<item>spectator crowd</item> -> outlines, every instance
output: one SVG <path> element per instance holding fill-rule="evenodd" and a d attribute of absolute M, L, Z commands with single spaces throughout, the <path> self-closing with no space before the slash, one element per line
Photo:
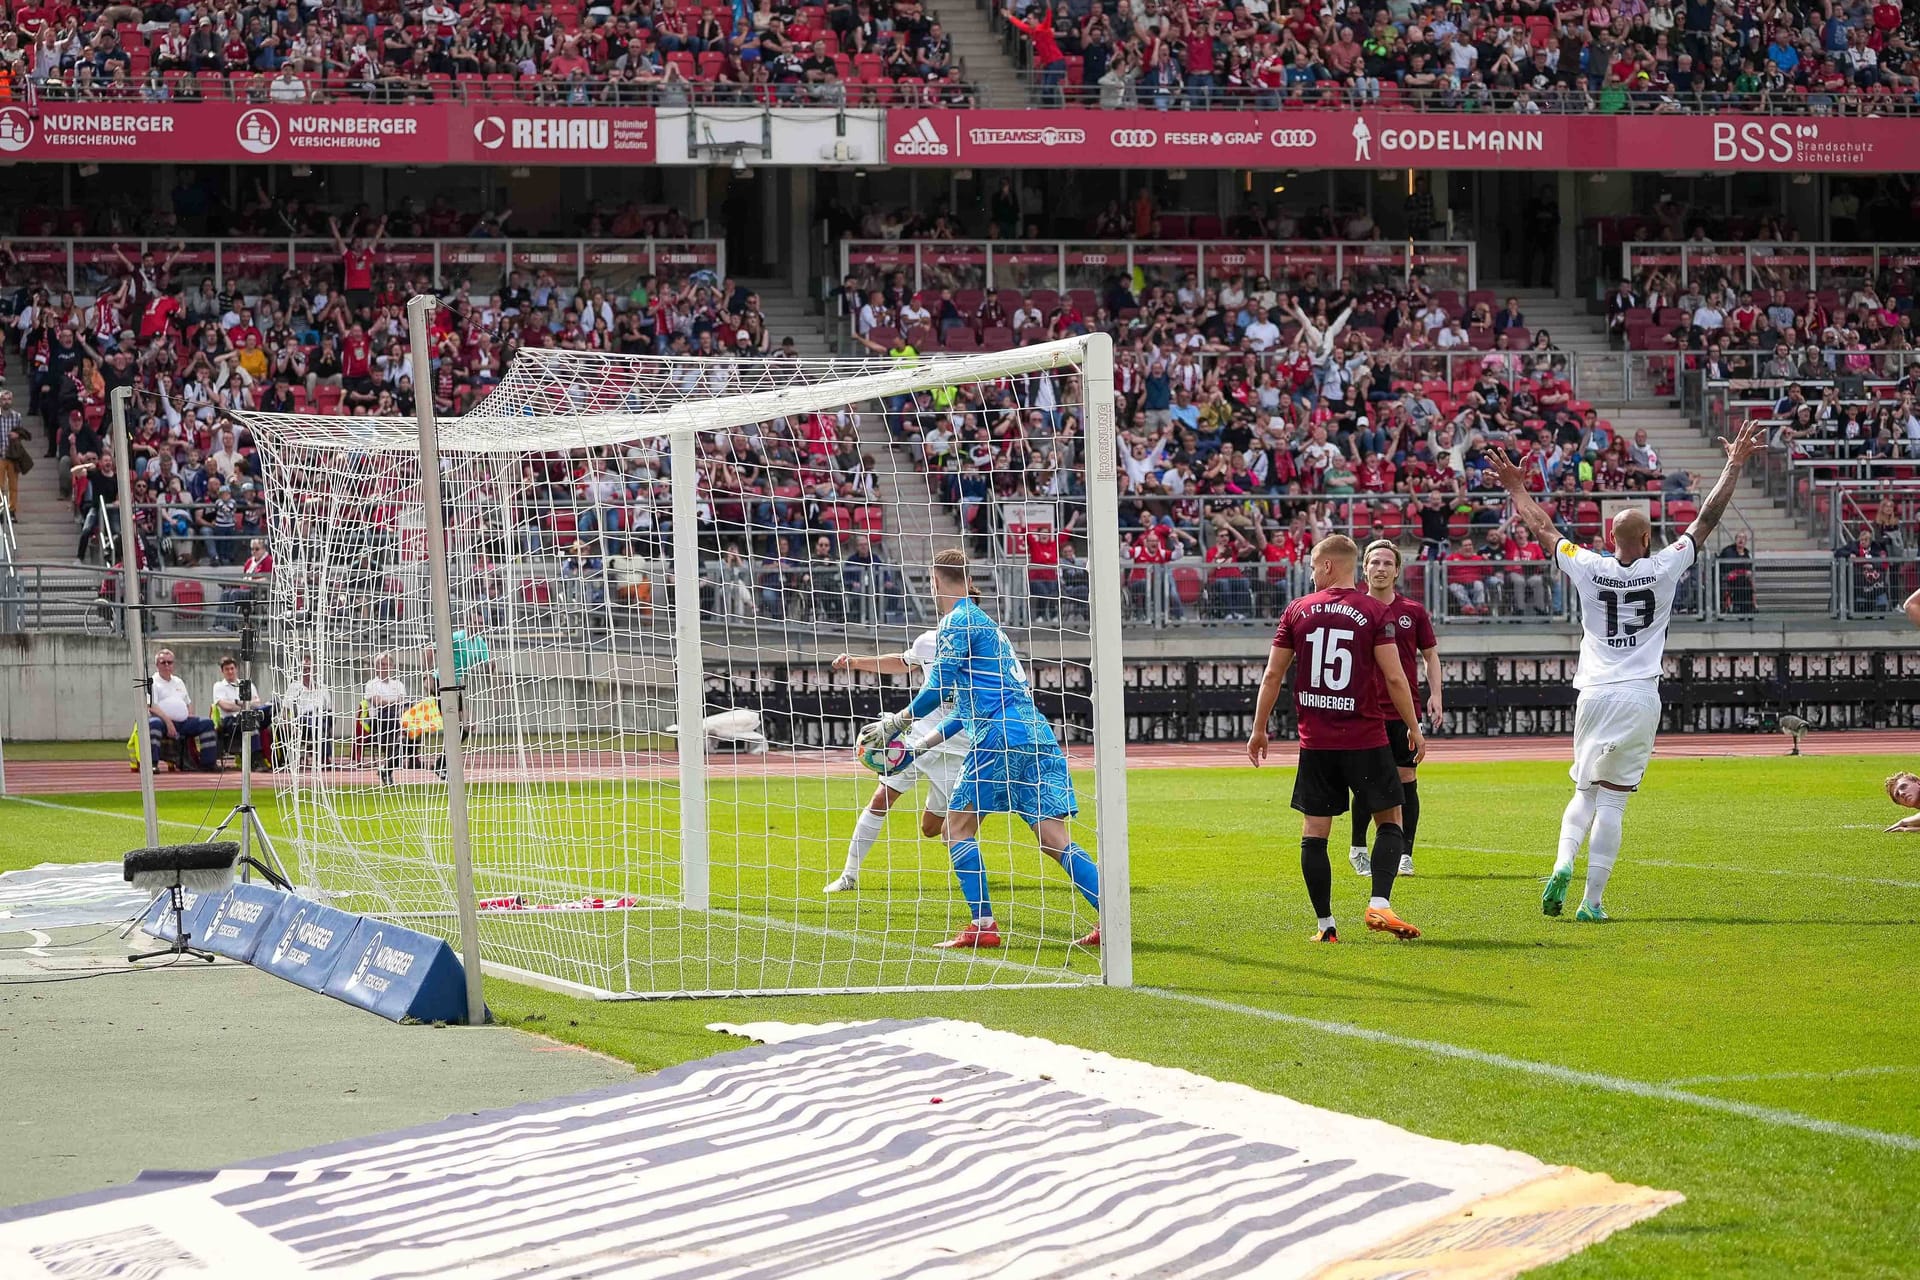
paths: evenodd
<path fill-rule="evenodd" d="M 535 4 L 398 0 L 345 0 L 274 7 L 225 3 L 67 4 L 21 0 L 0 25 L 0 81 L 11 94 L 47 100 L 154 102 L 212 100 L 291 103 L 355 100 L 392 103 L 461 99 L 571 106 L 682 105 L 693 102 L 838 106 L 878 103 L 971 105 L 973 95 L 942 26 L 915 0 L 839 0 L 823 6 L 772 0 L 764 5 L 628 0 L 615 4 L 552 0 Z"/>
<path fill-rule="evenodd" d="M 858 342 L 902 360 L 926 350 L 994 349 L 1100 330 L 1115 337 L 1122 532 L 1141 566 L 1203 560 L 1208 584 L 1246 577 L 1217 603 L 1227 616 L 1246 613 L 1258 582 L 1302 584 L 1307 550 L 1331 528 L 1406 541 L 1426 559 L 1446 561 L 1449 593 L 1460 612 L 1545 613 L 1559 601 L 1542 548 L 1507 516 L 1504 494 L 1490 470 L 1489 449 L 1531 450 L 1531 483 L 1569 534 L 1589 541 L 1600 534 L 1599 494 L 1644 493 L 1662 525 L 1681 528 L 1692 518 L 1696 479 L 1664 468 L 1644 432 L 1625 440 L 1572 392 L 1566 358 L 1546 331 L 1532 332 L 1518 298 L 1382 284 L 1352 291 L 1309 270 L 1285 280 L 1240 279 L 1202 288 L 1191 279 L 1136 291 L 1120 276 L 1096 292 L 910 290 L 898 274 L 884 281 L 851 280 L 839 297 Z M 1034 501 L 1057 503 L 1068 536 L 1081 530 L 1085 499 L 1077 382 L 1037 373 L 996 389 L 963 386 L 896 406 L 889 420 L 896 438 L 922 458 L 934 495 L 951 506 L 981 547 L 1006 535 L 1007 513 Z"/>
<path fill-rule="evenodd" d="M 279 270 L 261 294 L 251 296 L 180 278 L 176 249 L 121 256 L 118 273 L 90 304 L 33 278 L 30 265 L 6 262 L 18 284 L 0 296 L 9 352 L 22 358 L 29 400 L 16 410 L 10 392 L 0 392 L 0 423 L 13 450 L 30 444 L 52 462 L 76 519 L 81 561 L 118 559 L 118 486 L 130 480 L 142 561 L 151 568 L 239 570 L 229 594 L 248 592 L 276 568 L 263 543 L 274 506 L 307 482 L 327 490 L 326 467 L 307 467 L 270 494 L 257 442 L 231 415 L 244 410 L 374 417 L 409 415 L 425 393 L 442 413 L 462 413 L 489 392 L 525 350 L 726 357 L 740 365 L 795 359 L 793 338 L 776 343 L 756 292 L 705 270 L 613 289 L 593 279 L 562 280 L 549 271 L 509 273 L 500 291 L 481 296 L 464 283 L 445 291 L 429 328 L 431 388 L 415 388 L 404 299 L 432 285 L 382 261 L 390 223 L 361 212 L 324 222 L 337 254 L 336 264 Z M 701 527 L 716 564 L 754 564 L 744 596 L 715 579 L 714 604 L 744 614 L 844 615 L 854 604 L 824 601 L 823 560 L 845 579 L 843 595 L 898 589 L 898 576 L 880 570 L 884 520 L 875 499 L 876 462 L 862 448 L 852 413 L 783 418 L 703 440 Z M 544 558 L 586 601 L 606 598 L 614 560 L 663 554 L 659 535 L 671 522 L 663 440 L 639 440 L 618 448 L 531 456 L 509 494 L 517 526 L 499 555 Z M 402 548 L 377 484 L 342 519 L 364 527 L 361 589 L 342 591 L 371 619 L 389 588 L 385 569 Z M 109 399 L 121 387 L 132 388 L 129 478 L 117 474 L 107 437 Z M 311 227 L 315 213 L 296 206 L 276 213 Z M 721 394 L 728 386 L 701 384 L 687 394 Z"/>
<path fill-rule="evenodd" d="M 1510 113 L 1712 113 L 1731 109 L 1780 114 L 1882 114 L 1913 109 L 1920 81 L 1914 26 L 1899 0 L 1781 0 L 1757 5 L 1715 0 L 1479 0 L 1463 4 L 1364 7 L 1355 0 L 1325 5 L 1251 3 L 1165 4 L 1157 0 L 1070 0 L 1057 4 L 1019 3 L 1002 13 L 1008 46 L 1027 50 L 1035 103 L 1183 109 L 1340 106 Z"/>

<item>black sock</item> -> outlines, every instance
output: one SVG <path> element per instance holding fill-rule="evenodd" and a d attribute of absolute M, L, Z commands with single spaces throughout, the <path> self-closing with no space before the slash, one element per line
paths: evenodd
<path fill-rule="evenodd" d="M 1352 835 L 1350 847 L 1364 848 L 1367 844 L 1367 834 L 1371 816 L 1360 804 L 1355 803 L 1352 813 Z"/>
<path fill-rule="evenodd" d="M 1417 779 L 1402 783 L 1403 792 L 1402 813 L 1403 853 L 1411 855 L 1415 843 L 1420 814 L 1420 805 Z"/>
<path fill-rule="evenodd" d="M 1318 919 L 1330 918 L 1333 914 L 1331 905 L 1332 873 L 1328 853 L 1327 837 L 1303 837 L 1301 844 L 1301 867 L 1308 893 Z"/>
<path fill-rule="evenodd" d="M 1383 823 L 1377 827 L 1372 854 L 1372 897 L 1390 899 L 1392 888 L 1398 869 L 1398 863 L 1403 847 L 1402 828 L 1398 825 Z"/>

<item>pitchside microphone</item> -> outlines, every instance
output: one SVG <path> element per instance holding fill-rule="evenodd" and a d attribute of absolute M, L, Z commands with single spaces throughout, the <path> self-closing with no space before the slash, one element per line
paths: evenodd
<path fill-rule="evenodd" d="M 184 892 L 190 890 L 202 894 L 219 894 L 234 882 L 239 847 L 236 842 L 224 841 L 209 843 L 187 844 L 132 850 L 123 859 L 123 878 L 136 889 L 154 893 L 167 893 L 176 928 L 173 943 L 169 948 L 129 957 L 130 962 L 162 955 L 195 955 L 212 962 L 213 954 L 192 947 L 186 930 Z"/>

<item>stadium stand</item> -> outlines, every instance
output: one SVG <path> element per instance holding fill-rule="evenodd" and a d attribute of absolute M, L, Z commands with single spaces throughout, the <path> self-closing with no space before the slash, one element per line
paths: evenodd
<path fill-rule="evenodd" d="M 1428 559 L 1451 561 L 1448 593 L 1464 616 L 1547 614 L 1551 598 L 1542 549 L 1506 522 L 1483 456 L 1489 445 L 1539 441 L 1535 479 L 1571 532 L 1588 539 L 1599 534 L 1603 499 L 1653 490 L 1655 518 L 1670 531 L 1690 521 L 1696 496 L 1686 475 L 1670 480 L 1642 444 L 1639 451 L 1570 388 L 1567 358 L 1546 331 L 1530 332 L 1517 302 L 1486 291 L 1430 288 L 1413 258 L 1449 259 L 1462 246 L 1416 245 L 1369 273 L 1334 271 L 1335 245 L 1291 244 L 1254 252 L 1280 276 L 1242 275 L 1211 257 L 1204 286 L 1189 272 L 1135 292 L 1131 275 L 1108 275 L 1097 289 L 909 289 L 904 272 L 871 261 L 842 288 L 841 302 L 857 342 L 879 352 L 989 349 L 1098 329 L 1114 335 L 1128 455 L 1123 461 L 1123 519 L 1137 562 L 1171 565 L 1163 598 L 1139 592 L 1138 604 L 1173 619 L 1192 611 L 1231 618 L 1256 612 L 1237 565 L 1258 563 L 1261 580 L 1301 586 L 1306 548 L 1327 529 L 1399 539 Z M 935 492 L 957 507 L 983 546 L 1009 523 L 1002 514 L 1077 482 L 1068 466 L 1072 430 L 1040 406 L 960 437 L 935 415 L 900 415 L 894 431 L 919 449 Z M 1013 256 L 1044 260 L 1049 246 L 1021 241 Z M 944 244 L 934 256 L 947 266 L 969 257 Z M 1350 294 L 1332 281 L 1366 280 Z"/>
<path fill-rule="evenodd" d="M 114 564 L 118 553 L 105 417 L 112 387 L 136 388 L 130 447 L 139 542 L 176 626 L 234 626 L 234 604 L 257 587 L 268 502 L 251 438 L 224 417 L 232 409 L 384 416 L 411 414 L 416 403 L 403 315 L 406 293 L 432 285 L 418 243 L 386 239 L 396 223 L 409 235 L 454 227 L 439 206 L 362 227 L 360 214 L 333 226 L 333 245 L 299 241 L 270 267 L 230 240 L 159 249 L 134 257 L 99 243 L 63 241 L 58 254 L 6 250 L 12 352 L 19 354 L 21 416 L 49 464 L 28 500 L 56 499 L 73 514 L 80 563 Z M 710 241 L 605 241 L 574 244 L 573 266 L 620 263 L 625 276 L 510 269 L 485 293 L 468 281 L 453 287 L 432 331 L 435 407 L 457 413 L 479 400 L 524 347 L 780 359 L 797 354 L 791 336 L 778 343 L 758 292 L 702 265 L 658 275 L 637 264 L 720 262 L 721 248 Z M 849 422 L 780 422 L 730 440 L 723 454 L 705 461 L 716 533 L 730 535 L 754 584 L 753 609 L 791 614 L 825 600 L 822 575 L 845 574 L 848 600 L 873 601 L 899 583 L 881 557 L 889 530 L 877 497 L 876 466 Z M 524 520 L 514 552 L 552 564 L 555 586 L 589 598 L 604 588 L 604 564 L 651 553 L 666 515 L 657 440 L 593 456 L 551 455 L 528 469 L 515 496 Z M 90 272 L 98 295 L 83 307 L 64 283 Z M 502 241 L 499 262 L 540 262 L 551 241 L 523 254 Z M 247 285 L 216 283 L 211 264 L 238 268 Z M 665 213 L 640 228 L 685 230 Z M 317 216 L 296 206 L 288 211 L 306 231 Z"/>
<path fill-rule="evenodd" d="M 999 16 L 1005 42 L 1027 68 L 1030 103 L 1114 108 L 1279 110 L 1337 106 L 1510 114 L 1625 113 L 1895 114 L 1914 111 L 1920 79 L 1912 19 L 1890 0 L 1852 7 L 1786 3 L 1760 15 L 1717 5 L 1620 0 L 1532 5 L 1494 1 L 1365 11 L 1361 6 L 1159 6 L 1128 1 L 1072 0 L 1062 5 L 1020 4 Z"/>
<path fill-rule="evenodd" d="M 0 27 L 0 67 L 9 95 L 47 101 L 324 103 L 360 101 L 391 104 L 445 101 L 581 106 L 688 105 L 972 105 L 974 94 L 939 24 L 911 0 L 875 3 L 768 7 L 666 1 L 612 8 L 564 0 L 539 4 L 366 1 L 340 7 L 294 5 L 265 14 L 214 4 L 112 5 L 17 4 Z"/>

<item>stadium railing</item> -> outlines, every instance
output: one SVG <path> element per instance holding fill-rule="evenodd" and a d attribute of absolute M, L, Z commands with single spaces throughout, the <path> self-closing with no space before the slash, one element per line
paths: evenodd
<path fill-rule="evenodd" d="M 0 278 L 8 287 L 41 286 L 89 297 L 116 285 L 126 272 L 121 254 L 137 264 L 145 252 L 172 263 L 171 273 L 190 293 L 210 278 L 218 288 L 247 296 L 266 293 L 275 282 L 274 274 L 289 269 L 337 269 L 342 258 L 330 239 L 272 237 L 166 239 L 17 237 L 5 243 Z M 611 293 L 629 291 L 650 276 L 682 277 L 704 269 L 720 279 L 727 275 L 725 240 L 684 238 L 619 240 L 445 238 L 384 240 L 375 251 L 376 267 L 431 274 L 437 288 L 469 281 L 482 294 L 499 290 L 510 272 L 550 272 L 571 284 L 590 276 Z"/>
<path fill-rule="evenodd" d="M 1191 240 L 1103 241 L 1092 237 L 1076 240 L 940 241 L 849 239 L 841 243 L 841 278 L 872 279 L 876 288 L 899 271 L 916 292 L 927 289 L 1042 292 L 1097 304 L 1102 291 L 1117 277 L 1173 290 L 1191 276 L 1200 289 L 1257 277 L 1296 283 L 1310 272 L 1322 281 L 1344 280 L 1349 288 L 1406 287 L 1417 274 L 1434 290 L 1477 291 L 1477 248 L 1472 242 L 1386 241 L 1269 242 L 1220 239 L 1202 234 Z M 1165 215 L 1160 222 L 1170 232 L 1219 226 L 1221 219 L 1210 215 Z M 1484 297 L 1496 307 L 1499 299 L 1490 291 Z M 1090 317 L 1093 306 L 1081 306 Z"/>
<path fill-rule="evenodd" d="M 1628 241 L 1620 246 L 1620 277 L 1638 284 L 1649 271 L 1673 272 L 1681 285 L 1723 279 L 1744 290 L 1811 292 L 1828 308 L 1844 305 L 1847 292 L 1880 281 L 1883 272 L 1906 272 L 1920 267 L 1920 244 L 1845 242 L 1672 242 Z"/>
<path fill-rule="evenodd" d="M 1021 102 L 1003 102 L 983 93 L 982 106 L 1095 107 L 1114 109 L 1289 111 L 1362 108 L 1397 112 L 1514 117 L 1528 115 L 1699 115 L 1824 116 L 1838 113 L 1901 116 L 1920 115 L 1920 101 L 1887 89 L 1864 91 L 1850 85 L 1838 92 L 1717 93 L 1552 86 L 1547 89 L 1480 87 L 1472 92 L 1407 88 L 1384 76 L 1364 94 L 1335 80 L 1321 80 L 1311 87 L 1287 86 L 1270 88 L 1216 84 L 1195 87 L 1182 80 L 1162 89 L 1141 80 L 1137 69 L 1121 84 L 1088 81 L 1084 56 L 1066 57 L 1064 79 L 1048 80 L 1040 70 L 1023 64 L 1014 72 L 1021 85 Z M 1023 39 L 1017 57 L 1024 63 L 1031 55 Z M 1224 65 L 1212 74 L 1224 82 Z"/>
<path fill-rule="evenodd" d="M 811 107 L 826 109 L 853 107 L 965 107 L 988 105 L 983 87 L 968 80 L 962 65 L 956 78 L 928 80 L 923 77 L 868 76 L 866 67 L 843 55 L 836 58 L 841 79 L 812 84 L 733 82 L 715 80 L 721 63 L 675 54 L 667 56 L 680 73 L 675 80 L 641 81 L 601 76 L 576 79 L 507 73 L 434 73 L 419 77 L 390 75 L 369 81 L 342 75 L 302 74 L 299 94 L 288 88 L 278 98 L 266 72 L 165 72 L 124 82 L 25 79 L 22 98 L 33 110 L 68 103 L 134 103 L 187 106 L 202 102 L 271 104 L 284 107 L 337 104 L 400 106 L 441 103 L 568 108 Z"/>
<path fill-rule="evenodd" d="M 1758 470 L 1765 494 L 1791 514 L 1812 537 L 1837 538 L 1843 495 L 1866 491 L 1890 481 L 1903 481 L 1920 474 L 1920 453 L 1902 434 L 1892 456 L 1862 456 L 1864 443 L 1800 432 L 1789 445 L 1783 432 L 1794 423 L 1777 411 L 1790 384 L 1803 388 L 1808 405 L 1816 405 L 1827 387 L 1841 387 L 1850 394 L 1836 402 L 1843 409 L 1873 411 L 1898 402 L 1898 383 L 1887 379 L 1771 378 L 1705 382 L 1694 373 L 1690 412 L 1708 439 L 1724 436 L 1737 424 L 1758 419 L 1768 425 L 1769 445 L 1750 465 Z M 1893 373 L 1904 376 L 1920 365 L 1920 352 L 1877 352 L 1877 360 Z"/>

